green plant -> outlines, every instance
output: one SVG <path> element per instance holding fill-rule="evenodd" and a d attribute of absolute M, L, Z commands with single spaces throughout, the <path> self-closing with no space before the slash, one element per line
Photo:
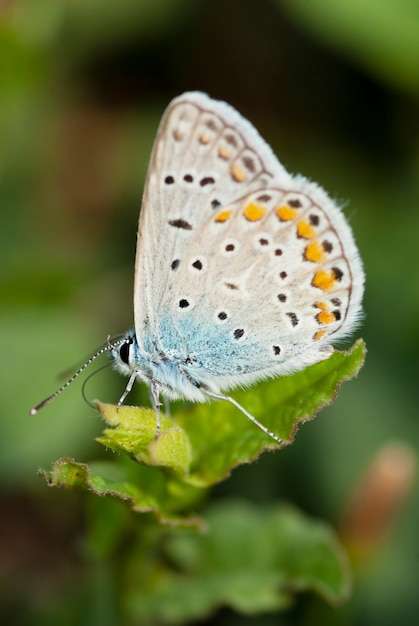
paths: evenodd
<path fill-rule="evenodd" d="M 350 573 L 344 552 L 330 528 L 286 505 L 276 504 L 261 508 L 234 500 L 213 504 L 209 499 L 210 488 L 227 477 L 236 466 L 253 461 L 265 450 L 281 447 L 244 418 L 234 407 L 224 403 L 192 406 L 177 412 L 173 419 L 163 416 L 161 436 L 155 439 L 155 411 L 127 406 L 118 407 L 98 402 L 97 407 L 107 426 L 98 441 L 119 454 L 113 461 L 87 464 L 67 458 L 57 460 L 50 473 L 42 471 L 50 486 L 76 487 L 120 501 L 137 513 L 149 514 L 133 528 L 125 515 L 104 513 L 102 505 L 90 519 L 93 551 L 102 558 L 116 557 L 121 578 L 120 608 L 131 618 L 142 619 L 141 623 L 174 624 L 204 617 L 220 606 L 227 606 L 245 614 L 282 610 L 289 606 L 295 593 L 304 590 L 316 591 L 332 604 L 342 602 L 350 591 Z M 263 422 L 284 440 L 284 445 L 292 442 L 299 424 L 311 418 L 324 406 L 333 400 L 342 382 L 356 375 L 364 360 L 365 346 L 359 340 L 348 353 L 335 352 L 329 359 L 288 377 L 260 384 L 254 393 L 240 391 L 235 394 L 240 403 L 246 394 L 247 407 L 257 415 L 263 414 Z M 130 550 L 119 551 L 129 540 Z"/>

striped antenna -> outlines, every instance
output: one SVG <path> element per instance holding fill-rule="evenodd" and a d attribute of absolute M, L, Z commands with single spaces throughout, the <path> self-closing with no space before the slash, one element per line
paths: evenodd
<path fill-rule="evenodd" d="M 108 341 L 106 345 L 102 347 L 85 362 L 63 385 L 52 394 L 39 403 L 35 406 L 29 411 L 29 415 L 33 416 L 41 409 L 48 404 L 60 394 L 95 360 L 104 353 L 109 351 L 121 344 L 122 340 L 115 341 L 108 337 Z"/>

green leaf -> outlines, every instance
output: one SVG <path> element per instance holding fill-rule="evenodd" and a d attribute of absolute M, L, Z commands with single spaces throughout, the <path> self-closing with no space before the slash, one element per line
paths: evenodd
<path fill-rule="evenodd" d="M 182 525 L 199 526 L 201 522 L 196 516 L 178 515 L 177 511 L 181 511 L 195 503 L 203 497 L 203 491 L 175 480 L 154 469 L 132 463 L 128 466 L 114 463 L 95 463 L 88 465 L 69 458 L 61 458 L 54 463 L 51 472 L 40 469 L 38 473 L 45 478 L 50 487 L 57 487 L 78 488 L 89 491 L 100 496 L 110 496 L 118 499 L 128 504 L 133 511 L 141 513 L 154 513 L 161 523 L 173 525 Z"/>
<path fill-rule="evenodd" d="M 197 518 L 181 517 L 206 495 L 204 489 L 222 480 L 238 465 L 251 462 L 264 450 L 277 448 L 281 446 L 253 424 L 233 405 L 225 401 L 198 405 L 177 412 L 175 420 L 161 415 L 161 435 L 156 439 L 156 417 L 154 411 L 128 406 L 119 407 L 98 402 L 97 406 L 108 425 L 98 441 L 109 448 L 126 454 L 140 463 L 121 462 L 98 466 L 88 466 L 70 459 L 62 459 L 56 462 L 47 480 L 51 486 L 81 487 L 100 495 L 111 495 L 129 503 L 132 509 L 139 512 L 154 512 L 162 523 L 179 524 L 197 524 Z M 235 392 L 235 397 L 270 429 L 279 434 L 284 440 L 284 445 L 292 441 L 300 423 L 312 418 L 318 410 L 333 400 L 342 382 L 356 375 L 364 360 L 365 348 L 362 341 L 358 341 L 348 353 L 336 352 L 328 359 L 291 376 L 259 384 L 256 390 Z"/>
<path fill-rule="evenodd" d="M 226 401 L 221 401 L 207 404 L 195 405 L 176 413 L 174 420 L 162 416 L 162 430 L 159 440 L 155 439 L 156 418 L 153 411 L 131 407 L 115 407 L 111 405 L 97 404 L 99 410 L 112 429 L 105 429 L 105 435 L 98 440 L 111 448 L 123 451 L 151 466 L 161 466 L 183 474 L 184 481 L 197 486 L 208 486 L 223 480 L 236 465 L 252 462 L 263 450 L 279 448 L 279 444 L 254 425 L 233 405 Z M 348 353 L 336 352 L 328 359 L 290 376 L 262 383 L 253 391 L 237 391 L 233 396 L 264 424 L 284 440 L 284 444 L 292 442 L 300 423 L 312 418 L 323 407 L 333 401 L 342 382 L 355 376 L 362 365 L 365 354 L 365 345 L 359 340 Z M 158 445 L 160 437 L 163 441 L 160 449 Z"/>
<path fill-rule="evenodd" d="M 234 398 L 269 429 L 284 440 L 283 446 L 292 442 L 298 429 L 299 424 L 313 418 L 319 410 L 332 402 L 335 398 L 342 383 L 356 376 L 364 361 L 365 355 L 365 344 L 359 339 L 349 352 L 334 352 L 329 359 L 289 376 L 263 382 L 253 390 L 241 390 L 233 392 Z M 227 402 L 218 402 L 210 404 L 201 404 L 176 415 L 176 422 L 187 431 L 193 451 L 190 480 L 195 484 L 210 485 L 218 482 L 228 476 L 231 470 L 238 465 L 251 462 L 265 450 L 278 449 L 279 445 L 248 420 L 235 406 Z"/>
<path fill-rule="evenodd" d="M 291 604 L 295 592 L 313 590 L 333 604 L 344 601 L 350 592 L 351 578 L 345 554 L 331 530 L 324 524 L 313 520 L 286 506 L 256 508 L 250 505 L 238 502 L 214 505 L 207 515 L 207 531 L 202 534 L 187 532 L 172 534 L 162 549 L 172 567 L 164 572 L 148 572 L 147 579 L 142 576 L 139 556 L 135 554 L 130 574 L 131 586 L 128 597 L 128 606 L 136 619 L 174 624 L 204 618 L 221 606 L 227 606 L 246 614 L 283 610 Z"/>
<path fill-rule="evenodd" d="M 162 430 L 159 437 L 155 438 L 156 428 L 156 415 L 154 410 L 127 406 L 118 407 L 114 405 L 97 402 L 96 405 L 99 411 L 106 421 L 112 428 L 105 429 L 103 437 L 97 438 L 97 441 L 114 450 L 128 453 L 135 459 L 153 467 L 160 467 L 172 470 L 177 473 L 184 474 L 189 470 L 191 459 L 191 448 L 186 433 L 169 418 L 162 416 L 161 423 Z"/>

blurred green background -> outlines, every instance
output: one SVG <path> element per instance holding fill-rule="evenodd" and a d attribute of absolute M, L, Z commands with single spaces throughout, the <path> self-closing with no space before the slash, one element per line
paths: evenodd
<path fill-rule="evenodd" d="M 344 386 L 337 401 L 299 431 L 294 445 L 276 454 L 264 454 L 255 465 L 236 469 L 231 478 L 216 489 L 214 497 L 242 496 L 255 503 L 286 499 L 337 527 L 356 486 L 382 447 L 395 440 L 409 445 L 414 455 L 418 449 L 419 245 L 419 3 L 406 0 L 311 0 L 124 0 L 123 4 L 108 0 L 4 0 L 0 4 L 0 252 L 1 446 L 0 597 L 5 617 L 22 624 L 93 623 L 94 603 L 99 603 L 106 573 L 96 572 L 96 588 L 85 594 L 83 621 L 72 621 L 71 598 L 80 598 L 86 536 L 86 496 L 48 489 L 36 472 L 62 455 L 87 460 L 103 453 L 93 439 L 101 432 L 100 420 L 81 397 L 81 381 L 35 417 L 29 418 L 28 409 L 60 385 L 59 373 L 91 354 L 108 336 L 128 329 L 132 323 L 132 283 L 138 213 L 149 155 L 161 114 L 172 97 L 196 88 L 231 103 L 258 128 L 290 172 L 300 172 L 318 182 L 345 206 L 366 267 L 365 323 L 357 334 L 366 338 L 368 358 L 359 378 Z M 354 562 L 354 596 L 343 609 L 328 609 L 306 597 L 292 613 L 246 620 L 221 610 L 208 624 L 282 624 L 301 623 L 378 624 L 416 624 L 419 613 L 419 507 L 416 478 L 395 512 L 394 520 L 376 546 Z M 120 397 L 125 381 L 108 369 L 88 381 L 85 394 L 111 402 Z M 102 624 L 115 624 L 107 610 L 104 602 Z"/>

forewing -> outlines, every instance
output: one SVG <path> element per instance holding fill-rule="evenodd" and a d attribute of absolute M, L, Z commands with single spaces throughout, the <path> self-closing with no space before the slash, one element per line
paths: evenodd
<path fill-rule="evenodd" d="M 140 218 L 137 246 L 134 292 L 134 313 L 137 338 L 141 345 L 147 330 L 157 330 L 157 320 L 165 294 L 172 289 L 176 276 L 176 271 L 187 250 L 197 238 L 206 237 L 204 224 L 212 219 L 219 209 L 252 191 L 272 186 L 273 182 L 287 184 L 291 177 L 279 163 L 269 147 L 252 126 L 227 104 L 213 100 L 201 93 L 191 91 L 173 100 L 163 117 L 157 136 L 147 176 Z"/>

